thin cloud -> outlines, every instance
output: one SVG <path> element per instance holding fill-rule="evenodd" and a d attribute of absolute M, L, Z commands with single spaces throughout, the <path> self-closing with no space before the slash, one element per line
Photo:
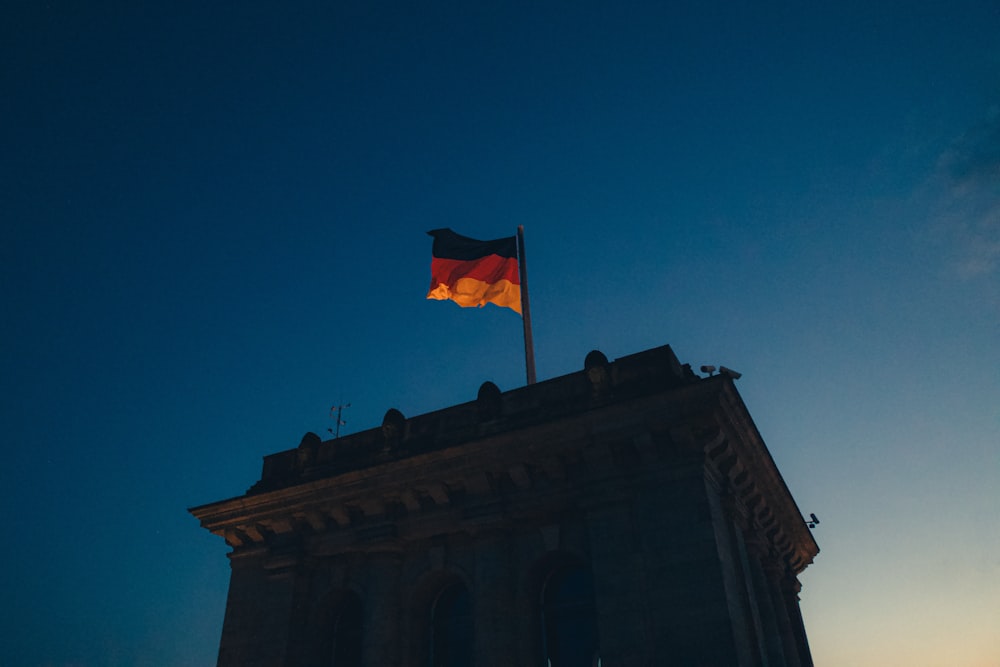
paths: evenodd
<path fill-rule="evenodd" d="M 1000 185 L 1000 106 L 991 109 L 985 121 L 957 139 L 943 157 L 944 164 L 956 184 L 977 186 L 984 184 Z"/>
<path fill-rule="evenodd" d="M 958 235 L 957 240 L 962 250 L 957 269 L 962 277 L 971 278 L 996 274 L 1000 268 L 1000 105 L 991 108 L 985 121 L 961 135 L 942 156 L 939 164 L 947 185 L 948 196 L 942 211 L 943 221 Z"/>

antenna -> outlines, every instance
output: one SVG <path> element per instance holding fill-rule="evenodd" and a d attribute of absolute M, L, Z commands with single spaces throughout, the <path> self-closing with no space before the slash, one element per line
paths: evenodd
<path fill-rule="evenodd" d="M 352 407 L 350 403 L 337 405 L 331 407 L 329 416 L 333 418 L 336 411 L 335 424 L 335 428 L 328 428 L 327 431 L 332 434 L 333 434 L 335 439 L 339 439 L 340 429 L 341 425 L 346 425 L 346 421 L 342 419 L 342 410 Z"/>

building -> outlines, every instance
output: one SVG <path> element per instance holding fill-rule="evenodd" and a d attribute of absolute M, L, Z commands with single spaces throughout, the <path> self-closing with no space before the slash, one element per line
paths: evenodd
<path fill-rule="evenodd" d="M 391 408 L 379 428 L 328 441 L 308 433 L 297 448 L 266 456 L 261 479 L 243 496 L 190 509 L 203 526 L 229 543 L 232 573 L 219 654 L 219 667 L 406 666 L 650 667 L 655 666 L 807 666 L 812 664 L 798 602 L 798 575 L 818 554 L 817 546 L 734 385 L 732 373 L 698 377 L 665 346 L 609 362 L 601 352 L 590 352 L 579 372 L 505 392 L 487 381 L 474 401 L 410 418 Z"/>

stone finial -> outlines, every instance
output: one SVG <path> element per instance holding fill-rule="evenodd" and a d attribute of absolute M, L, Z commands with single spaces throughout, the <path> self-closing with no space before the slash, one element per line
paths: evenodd
<path fill-rule="evenodd" d="M 382 424 L 382 432 L 384 440 L 384 450 L 390 450 L 398 447 L 403 438 L 406 424 L 406 418 L 400 411 L 394 408 L 391 408 L 385 413 Z"/>
<path fill-rule="evenodd" d="M 316 449 L 322 442 L 320 436 L 312 432 L 307 432 L 302 438 L 297 449 L 297 460 L 300 468 L 310 465 L 313 461 Z"/>
<path fill-rule="evenodd" d="M 477 396 L 477 409 L 480 422 L 485 422 L 494 420 L 498 418 L 502 415 L 503 406 L 501 390 L 493 382 L 487 381 L 480 386 Z"/>
<path fill-rule="evenodd" d="M 321 438 L 316 434 L 312 432 L 308 432 L 304 434 L 298 446 L 300 448 L 304 448 L 313 446 L 317 446 L 321 444 Z"/>
<path fill-rule="evenodd" d="M 606 356 L 598 350 L 593 350 L 586 355 L 584 366 L 587 376 L 592 388 L 593 393 L 598 395 L 607 393 L 610 389 L 611 382 L 610 373 L 610 365 Z"/>

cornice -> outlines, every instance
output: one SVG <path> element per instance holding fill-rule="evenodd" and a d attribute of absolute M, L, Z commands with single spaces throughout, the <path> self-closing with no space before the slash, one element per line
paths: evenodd
<path fill-rule="evenodd" d="M 408 419 L 397 410 L 388 410 L 382 427 L 325 443 L 311 434 L 296 448 L 266 457 L 262 479 L 244 495 L 190 509 L 203 525 L 238 550 L 321 536 L 335 548 L 337 543 L 388 543 L 406 538 L 398 532 L 400 520 L 413 530 L 439 528 L 444 519 L 470 531 L 503 524 L 512 512 L 542 512 L 540 500 L 569 501 L 589 487 L 609 492 L 644 475 L 658 475 L 656 462 L 666 456 L 688 458 L 692 464 L 708 465 L 725 488 L 736 496 L 748 522 L 759 529 L 773 549 L 799 573 L 819 551 L 732 381 L 723 375 L 700 379 L 679 363 L 668 346 L 609 362 L 598 351 L 589 354 L 582 371 L 504 393 L 488 382 L 482 386 L 475 401 Z"/>
<path fill-rule="evenodd" d="M 793 573 L 799 573 L 812 563 L 819 552 L 819 548 L 758 430 L 731 379 L 720 377 L 717 381 L 723 388 L 720 394 L 719 411 L 715 420 L 722 430 L 714 436 L 715 445 L 706 447 L 710 459 L 717 469 L 725 475 L 729 490 L 738 500 L 747 513 L 746 520 L 755 533 L 764 536 L 771 551 L 780 555 Z"/>

